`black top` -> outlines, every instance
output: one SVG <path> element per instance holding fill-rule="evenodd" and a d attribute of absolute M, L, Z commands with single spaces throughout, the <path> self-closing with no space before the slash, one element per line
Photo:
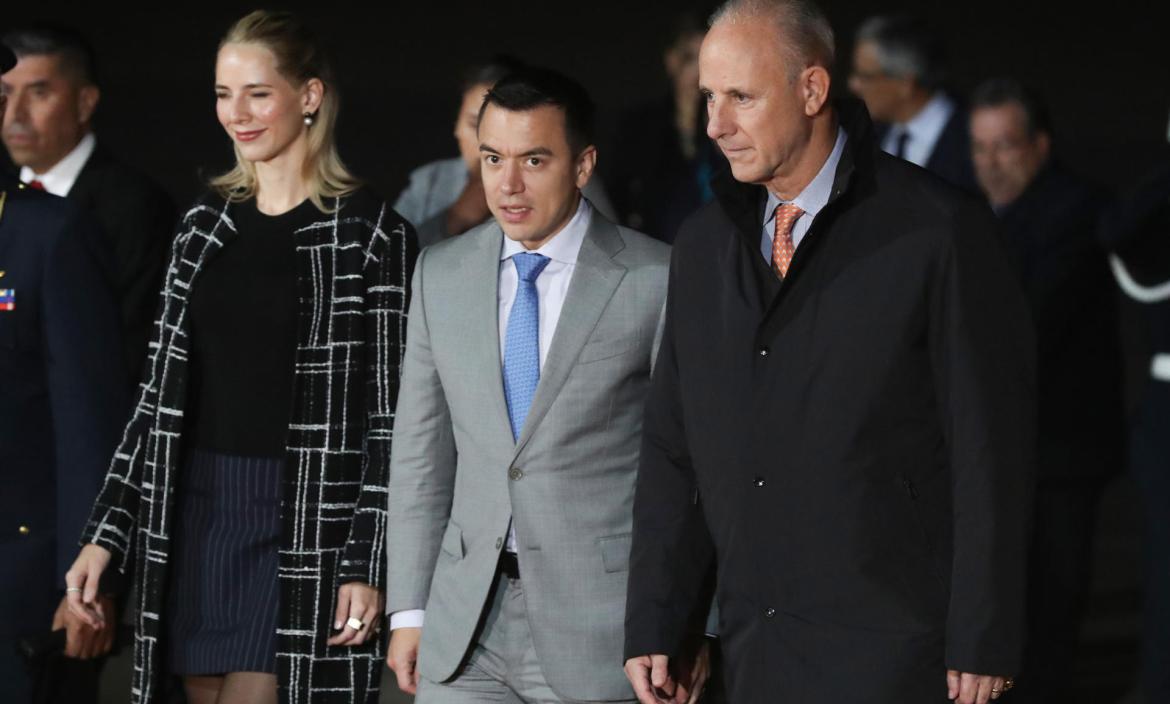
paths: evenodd
<path fill-rule="evenodd" d="M 240 235 L 214 257 L 193 284 L 191 296 L 192 374 L 188 418 L 194 447 L 226 453 L 251 456 L 284 457 L 291 405 L 297 334 L 296 268 L 293 232 L 318 220 L 321 214 L 308 200 L 282 215 L 270 216 L 259 212 L 254 199 L 230 207 L 229 213 Z"/>

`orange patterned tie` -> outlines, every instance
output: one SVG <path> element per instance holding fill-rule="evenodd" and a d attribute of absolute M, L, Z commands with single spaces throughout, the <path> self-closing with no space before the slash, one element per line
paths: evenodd
<path fill-rule="evenodd" d="M 795 250 L 795 246 L 792 237 L 792 229 L 796 219 L 802 215 L 803 211 L 793 203 L 789 203 L 779 206 L 776 211 L 775 226 L 772 253 L 772 263 L 773 269 L 782 280 L 787 273 Z"/>

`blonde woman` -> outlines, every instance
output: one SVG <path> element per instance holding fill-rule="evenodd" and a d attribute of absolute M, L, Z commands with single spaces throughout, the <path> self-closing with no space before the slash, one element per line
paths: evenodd
<path fill-rule="evenodd" d="M 191 704 L 254 702 L 375 702 L 381 672 L 384 530 L 391 434 L 404 332 L 407 287 L 418 245 L 411 227 L 346 171 L 333 146 L 338 99 L 326 59 L 303 23 L 287 13 L 255 12 L 237 21 L 220 44 L 215 69 L 216 113 L 235 148 L 237 166 L 211 182 L 211 190 L 183 218 L 172 250 L 148 365 L 139 398 L 83 537 L 84 547 L 65 579 L 71 608 L 94 626 L 103 625 L 94 604 L 102 571 L 132 567 L 138 590 L 133 702 L 153 702 L 163 672 L 181 675 Z"/>

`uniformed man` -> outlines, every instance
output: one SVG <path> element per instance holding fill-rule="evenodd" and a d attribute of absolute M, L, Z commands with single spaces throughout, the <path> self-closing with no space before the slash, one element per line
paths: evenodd
<path fill-rule="evenodd" d="M 10 176 L 0 174 L 0 487 L 0 673 L 0 701 L 21 704 L 32 700 L 86 702 L 96 698 L 96 672 L 73 661 L 55 661 L 55 675 L 29 674 L 13 647 L 18 640 L 64 629 L 66 656 L 90 659 L 111 649 L 113 625 L 112 601 L 104 598 L 107 626 L 95 631 L 70 614 L 64 603 L 63 576 L 77 550 L 77 542 L 125 419 L 126 401 L 118 312 L 111 293 L 88 245 L 94 228 L 80 210 L 62 198 L 22 186 Z M 10 70 L 16 58 L 0 45 L 0 74 Z M 5 109 L 5 97 L 0 93 L 0 113 Z"/>
<path fill-rule="evenodd" d="M 91 124 L 101 96 L 93 49 L 81 34 L 66 26 L 45 24 L 6 31 L 0 41 L 17 56 L 17 64 L 0 79 L 0 88 L 9 98 L 1 134 L 12 161 L 19 166 L 21 181 L 77 203 L 96 223 L 101 233 L 102 264 L 120 311 L 127 384 L 133 385 L 140 381 L 159 290 L 177 217 L 171 197 L 143 173 L 120 160 L 105 141 L 96 138 Z"/>

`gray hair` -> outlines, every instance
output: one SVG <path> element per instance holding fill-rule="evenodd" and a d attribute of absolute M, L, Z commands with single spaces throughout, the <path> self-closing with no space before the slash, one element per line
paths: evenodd
<path fill-rule="evenodd" d="M 794 80 L 805 67 L 813 65 L 820 66 L 831 72 L 835 62 L 835 40 L 832 28 L 826 16 L 818 6 L 809 0 L 728 0 L 712 14 L 709 23 L 710 27 L 722 22 L 740 23 L 765 19 L 773 22 L 779 34 L 780 43 L 790 78 Z"/>
<path fill-rule="evenodd" d="M 945 69 L 941 43 L 928 31 L 923 22 L 915 18 L 900 16 L 875 16 L 865 21 L 859 28 L 856 35 L 856 43 L 869 42 L 874 46 L 879 64 L 883 72 L 895 78 L 911 77 L 924 89 L 931 91 L 940 89 L 945 81 Z"/>

